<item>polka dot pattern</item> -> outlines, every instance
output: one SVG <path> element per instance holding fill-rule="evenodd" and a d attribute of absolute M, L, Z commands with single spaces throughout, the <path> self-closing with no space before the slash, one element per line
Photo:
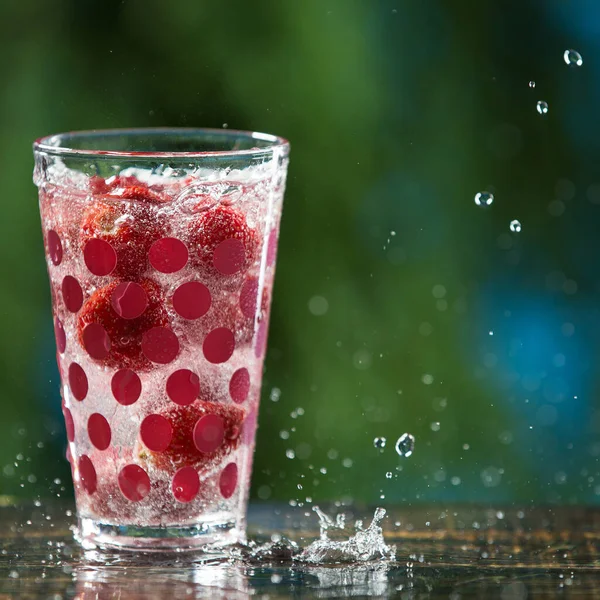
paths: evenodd
<path fill-rule="evenodd" d="M 81 484 L 86 492 L 91 495 L 97 490 L 97 477 L 95 468 L 90 458 L 86 455 L 82 455 L 79 459 L 78 464 L 78 468 Z"/>
<path fill-rule="evenodd" d="M 196 424 L 193 431 L 193 438 L 196 448 L 201 452 L 207 453 L 214 452 L 223 444 L 225 427 L 224 420 L 220 416 L 213 414 L 207 414 L 199 419 Z"/>
<path fill-rule="evenodd" d="M 242 403 L 247 399 L 250 387 L 250 378 L 248 370 L 245 368 L 240 368 L 232 375 L 229 386 L 229 392 L 233 401 L 237 403 Z"/>
<path fill-rule="evenodd" d="M 173 361 L 179 353 L 179 342 L 176 335 L 170 329 L 163 327 L 155 327 L 143 334 L 142 341 L 142 351 L 147 358 L 154 363 L 163 364 L 167 364 Z"/>
<path fill-rule="evenodd" d="M 219 272 L 225 275 L 232 275 L 238 273 L 244 264 L 245 260 L 245 248 L 242 242 L 237 239 L 232 238 L 225 240 L 218 244 L 213 253 L 213 265 Z"/>
<path fill-rule="evenodd" d="M 187 264 L 188 258 L 188 251 L 186 246 L 179 240 L 175 238 L 163 238 L 154 242 L 149 251 L 149 260 L 153 268 L 162 273 L 173 273 L 179 271 Z"/>
<path fill-rule="evenodd" d="M 238 478 L 238 468 L 236 463 L 230 463 L 222 470 L 219 480 L 219 488 L 222 496 L 226 499 L 230 498 L 233 494 L 237 486 Z"/>
<path fill-rule="evenodd" d="M 90 356 L 95 359 L 100 360 L 104 359 L 109 355 L 111 346 L 110 338 L 105 330 L 100 324 L 94 323 L 90 323 L 84 328 L 82 336 L 84 347 Z"/>
<path fill-rule="evenodd" d="M 75 438 L 75 429 L 74 422 L 71 411 L 65 406 L 63 408 L 63 412 L 65 423 L 66 428 L 67 438 L 69 442 L 73 442 Z"/>
<path fill-rule="evenodd" d="M 95 413 L 89 416 L 87 427 L 88 431 L 88 435 L 92 444 L 99 450 L 104 451 L 110 446 L 111 436 L 111 428 L 106 418 L 102 415 L 98 413 Z"/>
<path fill-rule="evenodd" d="M 176 404 L 184 406 L 191 404 L 199 396 L 200 388 L 200 381 L 198 376 L 190 370 L 182 369 L 172 373 L 167 380 L 166 389 L 168 397 Z"/>
<path fill-rule="evenodd" d="M 118 475 L 118 485 L 124 497 L 133 502 L 137 502 L 142 500 L 147 496 L 151 489 L 150 478 L 144 469 L 135 464 L 129 464 L 122 468 Z"/>
<path fill-rule="evenodd" d="M 135 403 L 140 397 L 142 389 L 142 384 L 140 378 L 134 371 L 127 369 L 121 369 L 114 374 L 111 381 L 111 390 L 115 399 L 122 405 L 127 406 Z"/>
<path fill-rule="evenodd" d="M 212 330 L 206 337 L 203 344 L 203 352 L 205 357 L 210 363 L 217 364 L 226 362 L 233 354 L 235 347 L 235 340 L 233 332 L 229 328 L 222 327 Z"/>
<path fill-rule="evenodd" d="M 57 266 L 62 262 L 63 254 L 63 250 L 61 241 L 59 236 L 57 232 L 53 230 L 49 230 L 47 234 L 47 245 L 48 253 L 53 264 Z"/>
<path fill-rule="evenodd" d="M 171 423 L 163 416 L 156 414 L 151 414 L 143 419 L 140 429 L 140 436 L 145 446 L 150 450 L 156 452 L 161 452 L 167 449 L 170 445 L 173 433 L 173 429 Z"/>
<path fill-rule="evenodd" d="M 58 317 L 55 317 L 54 326 L 57 349 L 60 354 L 64 354 L 66 347 L 66 336 L 64 328 L 61 321 Z"/>
<path fill-rule="evenodd" d="M 115 312 L 121 317 L 125 319 L 134 319 L 142 315 L 148 306 L 148 298 L 146 293 L 142 286 L 133 282 L 123 282 L 116 287 L 113 292 L 111 298 L 111 304 Z"/>
<path fill-rule="evenodd" d="M 243 315 L 249 319 L 254 319 L 257 309 L 258 287 L 258 279 L 253 277 L 247 279 L 244 283 L 240 292 L 240 308 Z"/>
<path fill-rule="evenodd" d="M 68 373 L 69 386 L 72 394 L 77 401 L 83 401 L 87 395 L 88 391 L 88 380 L 85 372 L 79 364 L 74 362 L 69 366 Z"/>
<path fill-rule="evenodd" d="M 193 500 L 198 494 L 200 486 L 200 482 L 198 474 L 194 468 L 190 467 L 183 467 L 177 471 L 173 478 L 171 487 L 173 495 L 178 502 L 187 503 Z"/>
<path fill-rule="evenodd" d="M 93 274 L 99 276 L 105 276 L 110 274 L 115 268 L 117 264 L 117 256 L 115 251 L 109 243 L 100 239 L 95 238 L 88 241 L 84 248 L 84 261 L 89 271 Z"/>
<path fill-rule="evenodd" d="M 178 287 L 173 296 L 173 307 L 178 314 L 185 319 L 192 320 L 197 319 L 205 315 L 210 308 L 212 300 L 208 289 L 203 283 L 193 281 L 185 283 Z"/>
<path fill-rule="evenodd" d="M 70 312 L 77 313 L 80 309 L 83 303 L 83 291 L 77 279 L 67 274 L 63 279 L 61 288 L 64 302 L 66 307 Z"/>

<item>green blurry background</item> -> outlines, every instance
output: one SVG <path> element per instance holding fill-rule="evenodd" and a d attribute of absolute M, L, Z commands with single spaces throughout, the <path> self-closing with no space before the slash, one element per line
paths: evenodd
<path fill-rule="evenodd" d="M 254 498 L 305 501 L 356 499 L 372 503 L 448 501 L 590 503 L 600 502 L 599 307 L 600 204 L 599 137 L 600 67 L 600 4 L 594 0 L 437 1 L 433 0 L 172 1 L 156 0 L 5 0 L 0 4 L 2 72 L 0 131 L 2 215 L 0 222 L 1 413 L 0 426 L 0 493 L 32 497 L 69 489 L 47 279 L 32 168 L 31 141 L 41 135 L 76 129 L 162 125 L 224 127 L 264 131 L 288 137 L 292 145 L 253 483 Z M 395 440 L 406 431 L 417 437 L 413 457 L 401 459 L 394 450 Z M 583 54 L 583 67 L 567 67 L 562 54 L 571 47 Z M 484 189 L 495 194 L 491 208 L 476 207 L 473 196 Z M 388 439 L 382 453 L 372 442 L 377 436 Z M 523 223 L 520 234 L 509 231 L 513 218 Z M 548 101 L 548 114 L 537 113 L 537 101 Z"/>

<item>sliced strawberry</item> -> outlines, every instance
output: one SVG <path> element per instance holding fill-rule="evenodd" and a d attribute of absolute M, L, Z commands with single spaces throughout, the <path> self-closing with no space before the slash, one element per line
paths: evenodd
<path fill-rule="evenodd" d="M 245 414 L 243 410 L 237 407 L 209 401 L 197 401 L 187 406 L 174 405 L 161 414 L 171 423 L 173 432 L 170 445 L 164 452 L 153 452 L 144 447 L 140 454 L 141 459 L 147 458 L 158 468 L 171 472 L 186 466 L 190 466 L 202 471 L 214 466 L 239 446 L 241 429 Z"/>
<path fill-rule="evenodd" d="M 115 311 L 115 307 L 126 316 L 131 307 L 125 306 L 122 292 L 124 283 L 117 281 L 97 290 L 87 300 L 79 313 L 77 330 L 80 344 L 86 349 L 85 329 L 89 324 L 101 325 L 110 340 L 110 348 L 105 356 L 97 360 L 110 367 L 144 370 L 150 368 L 152 364 L 142 353 L 142 335 L 154 327 L 168 327 L 169 323 L 160 286 L 150 279 L 142 279 L 136 287 L 138 295 L 140 286 L 147 297 L 147 304 L 141 315 L 134 318 L 123 318 Z M 140 303 L 139 298 L 134 297 L 132 301 Z"/>
<path fill-rule="evenodd" d="M 163 203 L 171 200 L 164 192 L 164 187 L 156 185 L 148 185 L 142 182 L 134 176 L 125 176 L 119 175 L 111 178 L 106 179 L 96 176 L 90 178 L 89 183 L 90 190 L 95 194 L 112 196 L 142 202 L 157 204 Z"/>
<path fill-rule="evenodd" d="M 227 276 L 246 271 L 255 260 L 258 248 L 258 243 L 256 231 L 248 226 L 245 216 L 240 212 L 231 207 L 225 206 L 217 206 L 216 208 L 202 212 L 192 221 L 189 227 L 190 245 L 202 265 L 212 274 Z"/>
<path fill-rule="evenodd" d="M 86 243 L 92 239 L 97 238 L 109 243 L 115 251 L 117 256 L 117 263 L 113 275 L 129 279 L 136 279 L 142 276 L 144 272 L 148 267 L 148 252 L 153 243 L 164 235 L 164 229 L 162 225 L 154 216 L 149 206 L 133 202 L 112 201 L 107 199 L 94 202 L 85 212 L 80 234 L 81 249 L 85 248 Z"/>

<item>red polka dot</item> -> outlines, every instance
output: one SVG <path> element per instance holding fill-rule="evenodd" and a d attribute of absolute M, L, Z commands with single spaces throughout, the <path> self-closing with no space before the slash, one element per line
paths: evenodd
<path fill-rule="evenodd" d="M 232 238 L 222 241 L 215 249 L 213 255 L 213 264 L 215 268 L 223 274 L 227 275 L 231 275 L 239 272 L 243 265 L 245 260 L 245 248 L 242 242 L 237 239 Z"/>
<path fill-rule="evenodd" d="M 195 425 L 193 433 L 194 444 L 199 451 L 207 453 L 213 452 L 219 448 L 223 442 L 224 438 L 224 420 L 219 415 L 209 414 L 200 418 Z"/>
<path fill-rule="evenodd" d="M 184 503 L 187 503 L 193 500 L 198 494 L 200 486 L 200 482 L 198 474 L 194 468 L 190 467 L 183 467 L 177 471 L 172 480 L 172 492 L 177 501 Z"/>
<path fill-rule="evenodd" d="M 226 362 L 233 354 L 235 347 L 235 341 L 233 332 L 226 328 L 222 327 L 212 330 L 206 337 L 203 344 L 203 350 L 205 358 L 211 363 L 218 364 Z"/>
<path fill-rule="evenodd" d="M 57 267 L 62 261 L 63 253 L 62 244 L 59 236 L 55 230 L 49 230 L 47 234 L 47 244 L 48 252 L 50 256 L 52 263 Z"/>
<path fill-rule="evenodd" d="M 256 336 L 255 351 L 255 355 L 258 359 L 263 355 L 266 348 L 268 329 L 268 323 L 266 319 L 264 319 L 259 323 L 258 331 Z"/>
<path fill-rule="evenodd" d="M 148 298 L 144 289 L 138 284 L 131 282 L 123 282 L 116 287 L 113 292 L 111 298 L 111 304 L 116 313 L 121 317 L 125 319 L 133 319 L 138 317 L 143 314 L 148 304 Z"/>
<path fill-rule="evenodd" d="M 97 485 L 97 480 L 96 471 L 92 462 L 87 455 L 83 455 L 79 458 L 78 465 L 79 474 L 82 485 L 87 493 L 91 495 L 96 491 Z"/>
<path fill-rule="evenodd" d="M 66 348 L 66 335 L 62 323 L 58 317 L 56 317 L 54 323 L 55 335 L 57 347 L 60 354 L 64 353 Z"/>
<path fill-rule="evenodd" d="M 198 375 L 187 369 L 181 369 L 172 373 L 167 380 L 166 387 L 167 394 L 172 401 L 183 406 L 191 404 L 198 397 L 200 390 L 200 383 Z"/>
<path fill-rule="evenodd" d="M 152 266 L 158 271 L 164 273 L 173 273 L 178 271 L 184 267 L 188 260 L 188 251 L 186 246 L 179 240 L 175 238 L 163 238 L 154 242 L 149 251 L 149 259 Z"/>
<path fill-rule="evenodd" d="M 75 431 L 74 426 L 74 422 L 71 411 L 65 406 L 63 409 L 63 413 L 65 421 L 66 428 L 67 438 L 69 442 L 74 442 Z"/>
<path fill-rule="evenodd" d="M 277 250 L 277 240 L 278 242 L 277 230 L 273 229 L 270 234 L 269 237 L 267 249 L 267 266 L 272 266 L 275 261 Z"/>
<path fill-rule="evenodd" d="M 111 429 L 109 424 L 105 417 L 98 413 L 94 413 L 89 417 L 87 427 L 90 440 L 95 447 L 100 450 L 105 450 L 109 447 L 111 439 Z"/>
<path fill-rule="evenodd" d="M 141 395 L 142 387 L 141 381 L 138 375 L 134 372 L 128 369 L 121 369 L 114 374 L 111 381 L 111 388 L 114 398 L 122 405 L 130 405 L 136 402 Z"/>
<path fill-rule="evenodd" d="M 74 397 L 79 401 L 84 400 L 88 392 L 88 382 L 87 377 L 82 367 L 78 364 L 74 362 L 69 367 L 68 374 L 69 386 Z"/>
<path fill-rule="evenodd" d="M 84 260 L 87 267 L 92 274 L 99 276 L 109 275 L 115 269 L 117 262 L 117 256 L 115 251 L 109 243 L 100 239 L 95 238 L 88 241 L 84 248 Z"/>
<path fill-rule="evenodd" d="M 240 294 L 240 308 L 243 315 L 249 319 L 254 319 L 257 307 L 258 287 L 258 280 L 253 277 L 247 279 L 243 285 Z"/>
<path fill-rule="evenodd" d="M 168 419 L 158 414 L 151 414 L 143 419 L 140 429 L 140 435 L 143 443 L 150 451 L 161 452 L 167 449 L 171 442 L 173 431 L 172 426 Z"/>
<path fill-rule="evenodd" d="M 185 283 L 178 287 L 173 296 L 173 306 L 176 312 L 182 317 L 189 320 L 198 319 L 207 313 L 211 305 L 211 296 L 207 287 L 203 283 L 193 281 Z"/>
<path fill-rule="evenodd" d="M 145 356 L 151 361 L 160 364 L 167 364 L 174 360 L 179 352 L 179 342 L 176 335 L 169 329 L 162 327 L 155 327 L 146 332 L 142 338 L 142 350 Z"/>
<path fill-rule="evenodd" d="M 62 294 L 66 308 L 71 312 L 75 313 L 79 311 L 83 303 L 83 292 L 79 283 L 74 277 L 68 275 L 64 277 L 62 284 Z"/>
<path fill-rule="evenodd" d="M 84 329 L 82 334 L 84 347 L 90 356 L 95 359 L 101 360 L 107 357 L 110 351 L 111 345 L 110 339 L 106 331 L 100 324 L 94 323 L 89 323 Z"/>
<path fill-rule="evenodd" d="M 230 463 L 222 470 L 219 480 L 219 486 L 222 496 L 227 499 L 231 497 L 236 489 L 238 478 L 238 469 L 236 463 Z"/>
<path fill-rule="evenodd" d="M 237 403 L 241 403 L 245 401 L 248 395 L 250 387 L 250 378 L 248 370 L 245 368 L 239 368 L 232 376 L 229 385 L 229 390 L 231 398 Z"/>
<path fill-rule="evenodd" d="M 118 479 L 118 484 L 121 491 L 125 498 L 133 502 L 139 501 L 145 498 L 150 491 L 151 486 L 149 477 L 145 470 L 139 466 L 134 464 L 128 464 L 119 472 Z"/>

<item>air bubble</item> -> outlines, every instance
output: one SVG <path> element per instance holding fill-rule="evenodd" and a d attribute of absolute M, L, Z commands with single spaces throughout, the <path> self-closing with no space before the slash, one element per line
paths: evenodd
<path fill-rule="evenodd" d="M 581 54 L 575 50 L 571 49 L 566 49 L 563 55 L 564 60 L 567 65 L 573 67 L 579 67 L 583 65 L 583 60 Z"/>
<path fill-rule="evenodd" d="M 547 102 L 543 101 L 538 101 L 536 106 L 538 114 L 544 115 L 548 113 L 549 107 Z"/>
<path fill-rule="evenodd" d="M 395 447 L 396 451 L 399 456 L 406 458 L 410 457 L 413 454 L 415 442 L 415 438 L 412 434 L 408 433 L 403 433 L 397 441 Z"/>
<path fill-rule="evenodd" d="M 491 193 L 486 191 L 482 191 L 475 194 L 474 201 L 477 206 L 481 206 L 488 207 L 493 203 L 494 199 L 494 195 Z"/>
<path fill-rule="evenodd" d="M 522 225 L 521 225 L 520 221 L 515 219 L 510 222 L 510 228 L 511 232 L 516 233 L 520 233 L 522 229 Z"/>

